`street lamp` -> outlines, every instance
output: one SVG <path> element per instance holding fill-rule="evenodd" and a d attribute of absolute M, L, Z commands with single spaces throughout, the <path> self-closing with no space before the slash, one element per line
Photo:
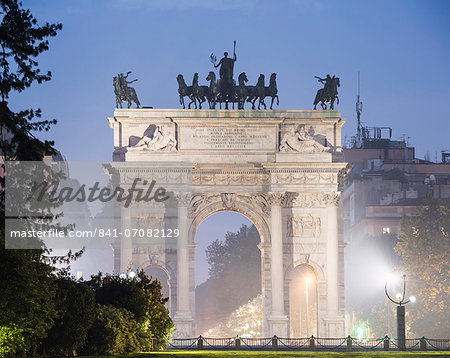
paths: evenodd
<path fill-rule="evenodd" d="M 403 293 L 396 293 L 395 300 L 391 298 L 389 294 L 387 289 L 388 281 L 386 281 L 385 286 L 385 293 L 388 299 L 392 302 L 398 306 L 396 311 L 397 315 L 397 336 L 398 346 L 399 350 L 406 350 L 405 337 L 405 305 L 410 302 L 414 303 L 417 299 L 413 296 L 411 296 L 405 301 L 406 285 L 406 274 L 402 274 L 403 278 Z"/>

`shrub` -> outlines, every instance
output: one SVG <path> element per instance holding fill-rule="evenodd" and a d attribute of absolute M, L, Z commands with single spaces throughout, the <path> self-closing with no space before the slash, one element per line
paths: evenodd
<path fill-rule="evenodd" d="M 134 318 L 141 326 L 144 332 L 144 336 L 153 338 L 153 349 L 157 350 L 163 347 L 168 343 L 172 336 L 174 331 L 174 326 L 169 314 L 168 310 L 165 305 L 169 299 L 161 296 L 161 283 L 157 280 L 153 280 L 142 270 L 137 273 L 136 277 L 132 279 L 128 278 L 123 279 L 117 276 L 108 275 L 104 276 L 100 274 L 93 277 L 88 283 L 93 290 L 98 304 L 105 305 L 110 305 L 119 308 L 125 309 L 133 314 Z M 149 350 L 151 345 L 149 340 L 145 349 L 143 345 L 141 350 Z"/>
<path fill-rule="evenodd" d="M 2 358 L 10 356 L 16 353 L 25 351 L 26 347 L 25 340 L 23 334 L 23 330 L 14 325 L 10 326 L 0 326 L 0 357 Z"/>
<path fill-rule="evenodd" d="M 144 328 L 142 324 L 136 321 L 133 314 L 127 310 L 122 308 L 117 308 L 110 305 L 103 306 L 97 304 L 97 315 L 95 320 L 88 333 L 88 339 L 84 353 L 97 355 L 102 354 L 121 354 L 134 353 L 139 351 L 150 350 L 151 338 L 149 331 Z"/>
<path fill-rule="evenodd" d="M 56 279 L 57 291 L 57 306 L 58 316 L 53 327 L 49 330 L 48 335 L 43 344 L 43 348 L 46 353 L 51 353 L 55 355 L 69 355 L 81 349 L 86 342 L 89 329 L 94 321 L 96 313 L 95 298 L 90 288 L 84 283 L 75 281 L 69 277 L 63 276 Z"/>

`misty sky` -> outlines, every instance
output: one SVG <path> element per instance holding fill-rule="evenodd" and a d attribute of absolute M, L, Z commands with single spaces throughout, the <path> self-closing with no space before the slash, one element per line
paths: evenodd
<path fill-rule="evenodd" d="M 275 1 L 249 0 L 23 0 L 24 6 L 29 8 L 39 21 L 61 22 L 64 28 L 50 43 L 50 50 L 39 58 L 41 69 L 53 71 L 53 80 L 11 97 L 11 104 L 17 109 L 30 106 L 41 107 L 45 118 L 56 118 L 60 123 L 46 136 L 56 140 L 56 145 L 68 160 L 110 160 L 113 147 L 113 135 L 106 118 L 113 115 L 115 100 L 111 78 L 119 72 L 133 71 L 129 78 L 140 80 L 133 84 L 143 105 L 158 108 L 179 108 L 176 77 L 180 72 L 190 84 L 194 72 L 199 72 L 201 85 L 212 68 L 209 57 L 212 52 L 220 59 L 224 51 L 232 52 L 233 40 L 237 41 L 235 76 L 245 70 L 251 84 L 255 84 L 259 74 L 277 73 L 281 109 L 311 109 L 315 93 L 320 86 L 313 76 L 338 75 L 341 79 L 339 111 L 348 120 L 343 131 L 348 138 L 356 133 L 355 102 L 357 90 L 357 72 L 361 70 L 361 94 L 364 105 L 362 120 L 367 126 L 389 126 L 393 128 L 393 139 L 406 135 L 421 158 L 429 151 L 433 160 L 436 151 L 450 148 L 450 2 L 445 0 L 332 1 L 286 0 Z"/>
<path fill-rule="evenodd" d="M 179 108 L 176 77 L 180 72 L 190 84 L 194 71 L 200 74 L 200 84 L 206 84 L 205 77 L 212 68 L 209 57 L 212 52 L 220 59 L 224 51 L 232 52 L 233 40 L 237 40 L 235 77 L 245 70 L 251 84 L 255 84 L 259 73 L 266 74 L 266 84 L 271 73 L 276 71 L 280 101 L 279 109 L 310 109 L 317 90 L 321 87 L 313 76 L 338 75 L 341 79 L 338 108 L 347 122 L 342 133 L 349 138 L 356 132 L 355 103 L 357 88 L 357 72 L 361 71 L 361 94 L 364 105 L 362 116 L 363 124 L 370 126 L 391 126 L 394 140 L 406 134 L 420 158 L 429 152 L 432 159 L 443 149 L 450 149 L 450 2 L 445 0 L 375 1 L 243 0 L 23 0 L 24 7 L 28 7 L 40 22 L 61 22 L 64 28 L 50 43 L 50 50 L 38 58 L 42 71 L 52 70 L 53 80 L 11 96 L 10 101 L 13 110 L 42 107 L 44 119 L 56 118 L 60 123 L 43 137 L 55 140 L 57 147 L 69 161 L 110 161 L 113 149 L 113 133 L 107 123 L 107 117 L 113 115 L 115 104 L 112 79 L 117 73 L 131 71 L 130 79 L 140 79 L 133 85 L 142 105 L 158 108 Z M 200 247 L 203 251 L 209 242 L 239 227 L 244 220 L 226 221 L 221 224 L 205 222 L 200 229 L 206 232 Z M 199 229 L 196 241 L 203 237 Z"/>

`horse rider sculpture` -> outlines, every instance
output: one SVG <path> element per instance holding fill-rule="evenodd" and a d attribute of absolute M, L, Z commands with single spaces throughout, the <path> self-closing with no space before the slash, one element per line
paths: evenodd
<path fill-rule="evenodd" d="M 130 108 L 132 102 L 136 102 L 135 103 L 139 109 L 140 104 L 135 89 L 132 87 L 128 87 L 128 85 L 138 80 L 137 79 L 130 81 L 126 80 L 131 72 L 127 72 L 126 76 L 122 73 L 118 74 L 118 76 L 113 77 L 113 82 L 114 90 L 116 97 L 116 108 L 122 108 L 122 102 L 127 100 L 128 104 L 128 108 Z"/>
<path fill-rule="evenodd" d="M 337 88 L 340 87 L 340 81 L 339 77 L 331 76 L 327 74 L 326 78 L 321 78 L 315 75 L 315 77 L 320 83 L 324 84 L 324 88 L 318 90 L 314 102 L 314 109 L 316 109 L 317 104 L 320 102 L 322 109 L 326 110 L 327 108 L 326 103 L 330 103 L 330 109 L 333 110 L 334 108 L 334 103 L 336 99 L 338 105 L 339 103 L 338 92 Z"/>

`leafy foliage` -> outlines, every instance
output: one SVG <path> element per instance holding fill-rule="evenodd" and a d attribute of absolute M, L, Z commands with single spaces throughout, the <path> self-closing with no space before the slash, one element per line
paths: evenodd
<path fill-rule="evenodd" d="M 31 348 L 36 346 L 40 340 L 46 336 L 46 332 L 52 327 L 56 314 L 54 297 L 56 288 L 52 274 L 53 267 L 42 261 L 42 250 L 4 250 L 4 233 L 2 229 L 0 237 L 0 291 L 2 295 L 0 302 L 0 326 L 9 326 L 13 324 L 23 331 L 27 347 Z"/>
<path fill-rule="evenodd" d="M 25 351 L 26 347 L 25 342 L 23 335 L 23 330 L 19 328 L 15 325 L 9 326 L 0 326 L 0 358 L 8 357 L 16 353 Z"/>
<path fill-rule="evenodd" d="M 165 305 L 169 299 L 162 297 L 162 288 L 161 284 L 157 279 L 153 280 L 147 276 L 143 270 L 138 272 L 137 281 L 142 293 L 146 300 L 147 304 L 146 320 L 145 323 L 153 338 L 153 349 L 159 350 L 166 345 L 171 339 L 174 332 L 174 326 L 169 314 L 169 312 Z"/>
<path fill-rule="evenodd" d="M 89 332 L 87 344 L 84 353 L 97 355 L 102 354 L 124 354 L 137 352 L 141 350 L 146 351 L 151 350 L 151 334 L 143 328 L 142 324 L 136 321 L 133 314 L 129 311 L 123 308 L 117 308 L 110 305 L 97 305 L 97 316 Z"/>
<path fill-rule="evenodd" d="M 1 136 L 0 149 L 6 159 L 41 160 L 44 152 L 52 149 L 52 143 L 38 140 L 30 132 L 48 130 L 55 120 L 33 121 L 35 117 L 41 117 L 41 110 L 27 109 L 14 114 L 8 107 L 7 100 L 11 91 L 16 91 L 20 92 L 29 87 L 35 82 L 40 83 L 51 80 L 51 71 L 41 74 L 36 57 L 43 52 L 48 50 L 48 37 L 56 36 L 57 31 L 63 28 L 61 24 L 46 24 L 40 27 L 29 10 L 21 8 L 22 4 L 16 0 L 2 0 L 0 4 L 3 16 L 0 26 L 0 92 L 1 96 L 0 111 L 1 124 L 0 128 L 1 134 L 10 134 L 7 141 Z"/>
<path fill-rule="evenodd" d="M 96 298 L 97 303 L 104 305 L 110 305 L 117 308 L 122 308 L 132 313 L 135 320 L 145 328 L 154 341 L 154 348 L 158 349 L 164 346 L 172 336 L 174 326 L 169 314 L 169 312 L 165 305 L 169 298 L 163 298 L 161 294 L 161 283 L 157 280 L 151 280 L 142 269 L 134 279 L 123 279 L 118 276 L 107 275 L 103 276 L 99 274 L 93 277 L 88 283 L 93 290 Z"/>
<path fill-rule="evenodd" d="M 100 272 L 98 275 L 93 275 L 88 283 L 95 295 L 96 302 L 101 305 L 110 305 L 118 308 L 122 308 L 126 309 L 134 315 L 135 319 L 141 322 L 145 321 L 147 310 L 147 305 L 146 298 L 142 293 L 140 288 L 138 285 L 136 280 L 128 279 L 123 279 L 116 275 L 107 275 L 103 276 Z"/>
<path fill-rule="evenodd" d="M 401 224 L 401 233 L 395 249 L 401 256 L 402 264 L 407 276 L 407 292 L 417 297 L 417 302 L 408 305 L 409 319 L 412 331 L 417 335 L 431 337 L 447 337 L 449 328 L 447 318 L 449 314 L 449 299 L 450 289 L 449 280 L 450 269 L 448 257 L 450 220 L 450 200 L 429 199 L 425 206 L 418 208 L 416 215 L 409 217 L 404 217 Z"/>
<path fill-rule="evenodd" d="M 61 276 L 56 279 L 56 284 L 57 290 L 56 297 L 58 317 L 55 320 L 53 327 L 49 330 L 48 335 L 43 344 L 43 348 L 46 353 L 51 353 L 55 355 L 70 355 L 75 351 L 79 351 L 85 344 L 87 340 L 88 330 L 93 323 L 96 316 L 95 296 L 90 289 L 85 283 L 75 281 L 67 276 Z"/>

